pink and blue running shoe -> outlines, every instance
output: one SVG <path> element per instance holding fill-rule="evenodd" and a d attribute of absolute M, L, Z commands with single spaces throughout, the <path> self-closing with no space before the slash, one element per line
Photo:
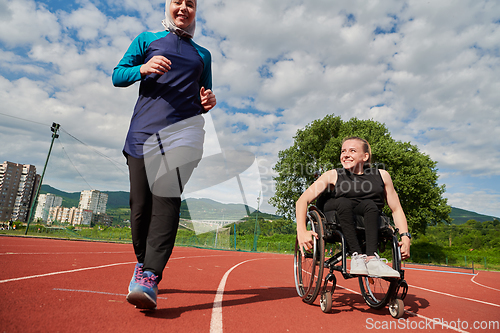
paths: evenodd
<path fill-rule="evenodd" d="M 157 297 L 158 291 L 157 282 L 158 276 L 152 272 L 148 271 L 144 271 L 143 275 L 136 286 L 131 290 L 127 296 L 127 301 L 135 306 L 139 309 L 147 309 L 152 310 L 156 309 L 157 303 Z"/>
<path fill-rule="evenodd" d="M 143 273 L 143 263 L 138 263 L 135 265 L 134 272 L 134 273 L 129 285 L 128 290 L 129 293 L 134 289 L 139 282 L 142 277 Z"/>

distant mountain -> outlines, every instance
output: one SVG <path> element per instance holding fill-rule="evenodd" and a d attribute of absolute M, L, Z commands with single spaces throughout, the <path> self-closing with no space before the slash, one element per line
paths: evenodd
<path fill-rule="evenodd" d="M 196 199 L 188 198 L 181 203 L 181 218 L 190 219 L 190 211 L 197 216 L 203 216 L 204 219 L 211 220 L 217 219 L 234 220 L 240 220 L 250 212 L 250 216 L 255 216 L 256 209 L 242 204 L 225 204 L 209 199 Z M 58 190 L 48 185 L 42 185 L 40 194 L 50 193 L 59 196 L 63 198 L 63 206 L 69 208 L 78 206 L 80 196 L 80 192 L 74 192 L 70 193 Z M 129 208 L 129 192 L 121 191 L 102 191 L 108 195 L 107 210 L 111 210 L 121 208 Z M 259 217 L 271 220 L 279 219 L 280 216 L 259 212 Z"/>
<path fill-rule="evenodd" d="M 112 192 L 106 191 L 102 192 L 108 194 L 108 198 L 107 207 L 112 208 L 110 209 L 121 208 L 128 208 L 129 206 L 129 192 L 121 191 L 116 191 Z"/>
<path fill-rule="evenodd" d="M 198 213 L 195 215 L 203 215 L 207 220 L 214 219 L 225 219 L 229 220 L 236 219 L 240 219 L 247 214 L 247 208 L 250 213 L 250 216 L 254 216 L 256 209 L 242 204 L 225 204 L 209 199 L 192 199 L 190 198 L 183 201 L 181 205 L 181 217 L 189 219 L 190 215 L 189 211 Z M 494 220 L 499 218 L 476 213 L 458 208 L 453 207 L 450 216 L 453 220 L 452 224 L 463 224 L 471 219 L 481 222 Z M 78 207 L 80 192 L 67 193 L 54 188 L 49 185 L 42 185 L 41 190 L 41 194 L 48 193 L 63 197 L 63 207 Z M 108 196 L 108 200 L 107 209 L 129 208 L 129 192 L 121 191 L 104 191 Z M 259 212 L 259 217 L 271 220 L 279 219 L 279 216 L 265 213 Z"/>
<path fill-rule="evenodd" d="M 469 220 L 475 220 L 479 222 L 489 221 L 493 221 L 495 219 L 500 220 L 498 217 L 489 216 L 458 208 L 452 207 L 452 212 L 451 210 L 450 217 L 453 219 L 452 224 L 456 224 L 458 225 L 466 223 Z"/>
<path fill-rule="evenodd" d="M 222 219 L 223 220 L 239 220 L 245 218 L 246 216 L 255 217 L 256 209 L 247 205 L 241 204 L 225 204 L 207 198 L 200 199 L 188 198 L 181 203 L 181 218 L 191 219 L 191 218 L 195 211 L 197 216 L 203 216 L 203 219 L 210 220 Z M 258 216 L 268 220 L 275 220 L 281 218 L 280 216 L 264 213 L 259 211 Z"/>
<path fill-rule="evenodd" d="M 70 208 L 73 207 L 78 207 L 80 196 L 80 192 L 76 192 L 70 193 L 62 191 L 59 190 L 54 188 L 49 185 L 42 185 L 40 190 L 40 194 L 45 194 L 49 193 L 63 198 L 63 202 L 61 206 Z"/>

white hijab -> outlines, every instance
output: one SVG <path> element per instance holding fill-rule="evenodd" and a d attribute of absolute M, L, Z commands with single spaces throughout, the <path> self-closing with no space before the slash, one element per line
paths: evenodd
<path fill-rule="evenodd" d="M 169 8 L 172 1 L 173 0 L 166 0 L 165 7 L 165 18 L 162 22 L 162 24 L 165 28 L 167 30 L 175 33 L 180 36 L 184 37 L 193 38 L 195 31 L 195 24 L 196 18 L 186 29 L 182 29 L 176 26 L 174 22 L 172 17 L 171 17 Z M 194 0 L 195 4 L 195 6 L 197 6 L 197 0 Z M 196 7 L 195 8 L 196 11 Z"/>

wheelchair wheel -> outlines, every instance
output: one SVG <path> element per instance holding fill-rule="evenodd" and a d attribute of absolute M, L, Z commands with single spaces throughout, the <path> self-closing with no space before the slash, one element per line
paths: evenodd
<path fill-rule="evenodd" d="M 320 215 L 315 211 L 311 211 L 308 215 L 306 222 L 308 230 L 312 230 L 318 234 L 318 239 L 314 238 L 312 249 L 305 251 L 303 256 L 296 239 L 294 258 L 294 274 L 296 289 L 299 296 L 302 297 L 303 301 L 309 304 L 313 303 L 317 297 L 322 283 L 324 262 L 324 254 L 323 225 Z"/>
<path fill-rule="evenodd" d="M 388 278 L 365 276 L 358 277 L 361 293 L 365 301 L 371 308 L 378 309 L 383 308 L 392 299 L 394 299 L 398 284 L 398 278 Z M 400 250 L 396 240 L 393 240 L 392 253 L 393 253 L 392 264 L 393 269 L 399 271 L 399 263 L 401 259 Z"/>
<path fill-rule="evenodd" d="M 401 318 L 404 314 L 404 304 L 402 299 L 399 298 L 395 298 L 389 305 L 389 311 L 392 317 L 396 319 L 397 319 Z"/>
<path fill-rule="evenodd" d="M 321 309 L 324 313 L 328 313 L 331 312 L 332 308 L 332 303 L 333 297 L 331 292 L 326 292 L 328 291 L 324 292 L 323 292 L 320 298 L 320 305 Z"/>
<path fill-rule="evenodd" d="M 378 309 L 385 307 L 393 293 L 395 292 L 397 285 L 396 280 L 392 281 L 384 278 L 380 278 L 365 276 L 361 276 L 363 277 L 359 277 L 359 282 L 362 295 L 365 301 L 371 308 Z"/>

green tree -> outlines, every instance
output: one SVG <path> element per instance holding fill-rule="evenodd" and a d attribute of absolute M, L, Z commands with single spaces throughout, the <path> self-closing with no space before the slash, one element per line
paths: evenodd
<path fill-rule="evenodd" d="M 372 162 L 374 166 L 387 170 L 391 175 L 395 187 L 408 220 L 410 230 L 416 234 L 424 234 L 427 225 L 435 225 L 444 222 L 451 223 L 450 216 L 451 208 L 442 196 L 446 188 L 437 184 L 438 176 L 435 162 L 431 160 L 429 156 L 419 151 L 417 147 L 409 143 L 394 140 L 384 125 L 372 120 L 361 120 L 354 118 L 344 122 L 340 118 L 333 115 L 327 115 L 324 119 L 314 121 L 303 129 L 298 130 L 295 136 L 293 145 L 289 148 L 279 152 L 278 161 L 274 168 L 278 175 L 274 177 L 276 184 L 275 195 L 270 199 L 270 203 L 277 208 L 277 213 L 289 219 L 294 219 L 295 213 L 295 203 L 304 190 L 313 183 L 317 175 L 316 171 L 323 172 L 340 166 L 340 155 L 341 143 L 344 138 L 350 136 L 358 136 L 364 138 L 370 142 L 372 149 Z M 390 213 L 387 205 L 383 210 Z"/>

